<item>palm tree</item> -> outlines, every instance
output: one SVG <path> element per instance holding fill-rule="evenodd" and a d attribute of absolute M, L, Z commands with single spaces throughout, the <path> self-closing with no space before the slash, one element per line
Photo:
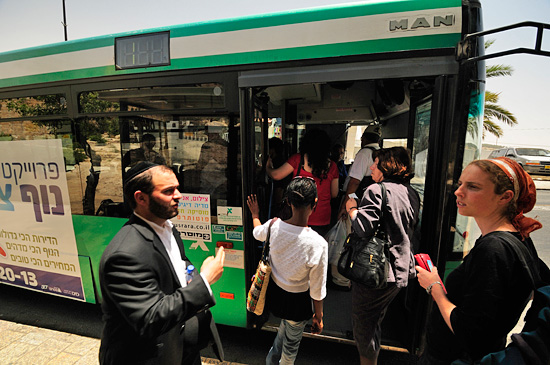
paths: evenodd
<path fill-rule="evenodd" d="M 485 95 L 484 113 L 483 132 L 483 138 L 486 132 L 490 133 L 497 137 L 501 137 L 503 135 L 502 128 L 496 123 L 499 122 L 507 124 L 505 125 L 513 126 L 517 124 L 517 120 L 513 113 L 502 107 L 498 103 L 500 93 L 491 92 L 486 90 Z M 491 65 L 486 67 L 486 78 L 502 76 L 511 76 L 514 70 L 511 66 L 505 65 Z M 485 50 L 494 43 L 494 40 L 489 40 L 485 42 Z"/>

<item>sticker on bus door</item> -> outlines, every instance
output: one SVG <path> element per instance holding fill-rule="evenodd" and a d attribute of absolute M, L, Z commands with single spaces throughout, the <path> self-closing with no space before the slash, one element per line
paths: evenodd
<path fill-rule="evenodd" d="M 217 211 L 218 223 L 228 225 L 243 225 L 242 220 L 242 207 L 217 206 Z"/>
<path fill-rule="evenodd" d="M 206 242 L 211 242 L 212 240 L 211 232 L 210 199 L 210 195 L 206 194 L 187 194 L 183 193 L 178 206 L 178 215 L 171 220 L 176 228 L 180 233 L 183 239 L 194 240 L 200 240 Z"/>

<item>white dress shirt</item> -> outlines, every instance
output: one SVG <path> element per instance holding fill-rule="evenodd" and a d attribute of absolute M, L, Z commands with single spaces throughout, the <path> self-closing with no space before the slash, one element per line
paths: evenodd
<path fill-rule="evenodd" d="M 161 226 L 153 222 L 146 219 L 140 215 L 134 212 L 135 215 L 147 223 L 153 229 L 160 239 L 164 246 L 181 285 L 183 287 L 187 287 L 186 268 L 186 263 L 182 258 L 180 251 L 172 231 L 173 224 L 170 220 L 166 220 L 163 226 Z M 212 296 L 212 291 L 208 282 L 201 273 L 200 275 L 209 291 Z"/>

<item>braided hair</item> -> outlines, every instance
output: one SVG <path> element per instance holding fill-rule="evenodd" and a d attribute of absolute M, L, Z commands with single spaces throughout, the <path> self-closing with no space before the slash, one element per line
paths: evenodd
<path fill-rule="evenodd" d="M 298 177 L 293 178 L 287 187 L 285 195 L 286 195 L 286 199 L 289 204 L 297 208 L 305 207 L 309 206 L 314 207 L 317 196 L 317 188 L 314 179 L 307 177 L 296 176 Z"/>

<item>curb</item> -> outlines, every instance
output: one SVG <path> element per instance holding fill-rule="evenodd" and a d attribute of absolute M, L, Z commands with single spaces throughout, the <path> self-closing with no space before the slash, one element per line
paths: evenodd
<path fill-rule="evenodd" d="M 550 181 L 534 180 L 533 179 L 536 189 L 539 190 L 550 190 Z"/>

